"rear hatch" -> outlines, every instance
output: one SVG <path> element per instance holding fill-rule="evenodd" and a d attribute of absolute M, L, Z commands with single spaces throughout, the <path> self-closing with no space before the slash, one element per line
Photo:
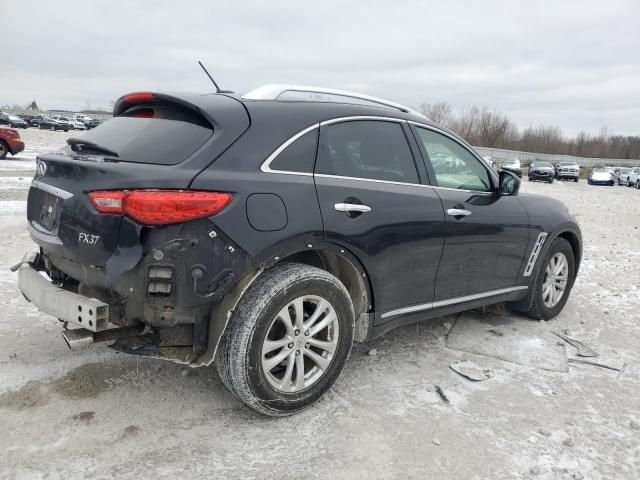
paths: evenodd
<path fill-rule="evenodd" d="M 134 266 L 142 253 L 140 235 L 143 227 L 119 215 L 99 214 L 87 195 L 93 191 L 148 189 L 188 189 L 192 179 L 210 163 L 247 129 L 249 120 L 245 110 L 237 100 L 221 95 L 183 97 L 145 93 L 137 93 L 120 98 L 114 110 L 114 118 L 87 132 L 60 151 L 38 157 L 35 177 L 29 192 L 27 214 L 30 234 L 60 270 L 83 282 L 107 286 L 120 271 Z M 128 256 L 126 264 L 120 263 L 116 271 L 109 261 L 118 256 Z"/>

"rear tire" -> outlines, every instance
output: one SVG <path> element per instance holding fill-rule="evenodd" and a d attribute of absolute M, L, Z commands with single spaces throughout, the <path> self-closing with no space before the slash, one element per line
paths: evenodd
<path fill-rule="evenodd" d="M 4 140 L 0 140 L 0 160 L 5 159 L 9 151 L 8 145 Z"/>
<path fill-rule="evenodd" d="M 561 312 L 567 301 L 574 283 L 575 273 L 575 261 L 572 247 L 568 241 L 563 238 L 556 238 L 550 246 L 545 255 L 540 260 L 533 287 L 531 308 L 525 314 L 532 318 L 548 320 L 553 318 Z M 562 262 L 566 262 L 564 270 L 556 275 L 557 270 Z M 556 287 L 563 288 L 561 293 Z"/>
<path fill-rule="evenodd" d="M 636 189 L 640 189 L 640 180 L 639 178 L 636 182 L 636 186 L 635 184 Z"/>
<path fill-rule="evenodd" d="M 215 363 L 223 383 L 235 396 L 255 411 L 270 416 L 282 416 L 294 414 L 314 404 L 328 391 L 339 376 L 350 353 L 353 341 L 354 312 L 352 302 L 344 285 L 335 277 L 324 270 L 302 264 L 290 263 L 266 271 L 247 290 L 234 311 L 216 352 Z M 314 312 L 317 318 L 313 324 Z"/>

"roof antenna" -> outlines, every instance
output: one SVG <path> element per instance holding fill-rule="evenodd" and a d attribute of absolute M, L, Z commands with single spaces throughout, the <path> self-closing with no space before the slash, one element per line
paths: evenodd
<path fill-rule="evenodd" d="M 201 61 L 197 61 L 205 73 L 211 81 L 215 87 L 216 89 L 216 93 L 233 93 L 232 91 L 226 90 L 222 90 L 215 81 L 208 71 L 202 63 Z"/>

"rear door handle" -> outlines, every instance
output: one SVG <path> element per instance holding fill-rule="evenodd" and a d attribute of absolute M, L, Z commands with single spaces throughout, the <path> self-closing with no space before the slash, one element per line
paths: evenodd
<path fill-rule="evenodd" d="M 456 208 L 452 208 L 447 210 L 447 214 L 451 216 L 457 217 L 460 216 L 468 216 L 472 214 L 472 212 L 468 210 L 464 209 Z"/>
<path fill-rule="evenodd" d="M 371 211 L 371 207 L 362 204 L 342 203 L 335 203 L 334 207 L 336 211 L 351 213 L 366 213 Z"/>

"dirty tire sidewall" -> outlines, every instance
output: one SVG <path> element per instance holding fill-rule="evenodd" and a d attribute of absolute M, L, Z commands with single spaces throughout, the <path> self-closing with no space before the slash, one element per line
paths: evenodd
<path fill-rule="evenodd" d="M 5 159 L 8 153 L 8 145 L 2 140 L 0 140 L 0 159 Z"/>
<path fill-rule="evenodd" d="M 573 250 L 570 243 L 563 238 L 557 238 L 553 241 L 538 265 L 538 270 L 535 282 L 535 289 L 533 293 L 533 302 L 531 308 L 528 313 L 531 318 L 548 320 L 554 318 L 561 312 L 569 298 L 575 279 L 575 260 Z M 563 296 L 559 303 L 552 308 L 548 308 L 544 302 L 542 293 L 545 274 L 545 270 L 551 258 L 559 252 L 563 253 L 567 259 L 568 263 L 568 282 Z"/>
<path fill-rule="evenodd" d="M 326 271 L 303 264 L 288 263 L 264 272 L 246 292 L 232 315 L 216 359 L 217 368 L 223 381 L 236 396 L 251 408 L 266 415 L 283 416 L 298 412 L 318 401 L 331 387 L 339 376 L 349 356 L 353 342 L 354 314 L 352 303 L 346 288 L 338 279 Z M 316 295 L 324 298 L 331 303 L 338 317 L 340 335 L 338 345 L 327 371 L 311 386 L 299 392 L 289 393 L 279 391 L 272 387 L 262 369 L 261 359 L 263 342 L 272 321 L 281 309 L 292 300 L 302 295 Z"/>

